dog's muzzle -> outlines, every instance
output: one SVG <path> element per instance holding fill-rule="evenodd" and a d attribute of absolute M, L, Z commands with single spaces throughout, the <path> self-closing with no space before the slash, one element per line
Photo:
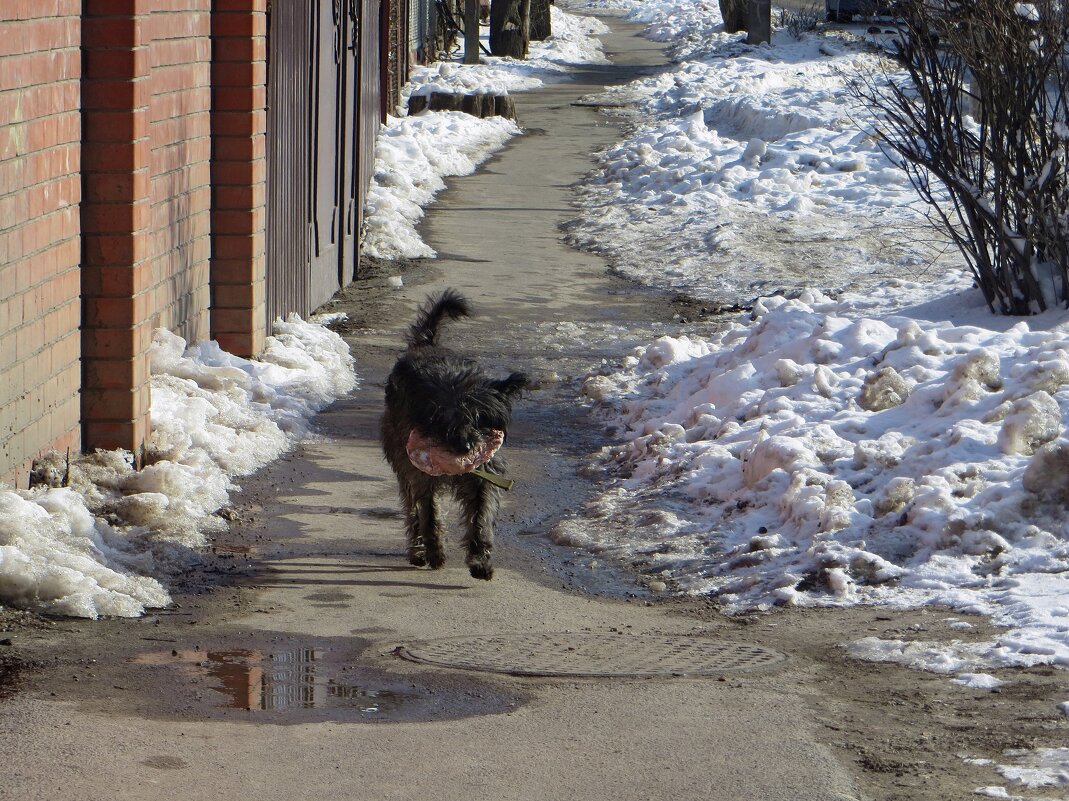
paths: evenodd
<path fill-rule="evenodd" d="M 412 429 L 406 444 L 407 454 L 412 464 L 421 471 L 432 476 L 465 474 L 472 471 L 489 461 L 502 446 L 505 432 L 498 430 L 487 431 L 484 443 L 479 447 L 465 454 L 458 454 L 446 448 L 437 441 L 425 436 L 416 429 Z"/>

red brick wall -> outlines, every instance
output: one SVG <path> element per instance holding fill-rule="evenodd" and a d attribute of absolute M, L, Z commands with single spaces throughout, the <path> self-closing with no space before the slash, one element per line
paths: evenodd
<path fill-rule="evenodd" d="M 80 0 L 1 0 L 0 5 L 0 271 L 0 479 L 24 485 L 30 459 L 44 450 L 80 447 L 79 417 L 80 355 L 79 249 L 80 151 Z"/>
<path fill-rule="evenodd" d="M 211 0 L 152 0 L 152 13 L 145 22 L 149 56 L 149 116 L 152 280 L 155 312 L 152 323 L 172 330 L 191 342 L 209 338 L 210 179 L 211 39 Z"/>
<path fill-rule="evenodd" d="M 0 478 L 24 485 L 31 458 L 50 449 L 126 448 L 138 455 L 150 431 L 149 349 L 154 328 L 166 327 L 193 341 L 214 336 L 230 351 L 253 356 L 262 350 L 266 326 L 264 293 L 266 14 L 267 0 L 0 0 Z"/>

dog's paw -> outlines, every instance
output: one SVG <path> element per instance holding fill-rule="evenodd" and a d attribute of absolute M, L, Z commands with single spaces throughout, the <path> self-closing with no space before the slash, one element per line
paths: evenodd
<path fill-rule="evenodd" d="M 488 581 L 492 579 L 494 571 L 492 565 L 488 559 L 469 562 L 469 569 L 470 575 L 474 578 Z"/>
<path fill-rule="evenodd" d="M 423 567 L 427 565 L 427 559 L 424 550 L 421 548 L 410 550 L 407 555 L 409 563 L 414 566 L 419 567 Z"/>
<path fill-rule="evenodd" d="M 426 564 L 432 569 L 440 569 L 445 563 L 445 556 L 443 551 L 431 549 L 426 553 Z"/>

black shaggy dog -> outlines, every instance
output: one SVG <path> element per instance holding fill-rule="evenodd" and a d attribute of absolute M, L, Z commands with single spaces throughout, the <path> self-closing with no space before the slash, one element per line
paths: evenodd
<path fill-rule="evenodd" d="M 526 375 L 516 372 L 503 379 L 491 379 L 475 361 L 438 345 L 439 329 L 446 317 L 456 319 L 471 314 L 466 299 L 453 289 L 428 299 L 407 334 L 408 351 L 398 359 L 386 383 L 385 410 L 381 425 L 381 441 L 386 458 L 397 476 L 406 522 L 408 560 L 412 565 L 440 568 L 445 562 L 440 511 L 436 495 L 448 488 L 460 504 L 467 529 L 463 543 L 467 550 L 466 562 L 473 578 L 492 579 L 493 528 L 502 490 L 511 483 L 501 477 L 506 465 L 501 455 L 492 455 L 501 444 L 510 422 L 513 402 L 527 383 Z"/>

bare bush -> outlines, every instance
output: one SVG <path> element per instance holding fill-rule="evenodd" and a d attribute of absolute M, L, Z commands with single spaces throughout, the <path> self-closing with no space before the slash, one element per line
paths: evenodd
<path fill-rule="evenodd" d="M 824 16 L 823 6 L 810 5 L 800 9 L 783 7 L 779 14 L 778 26 L 795 39 L 800 39 L 806 34 L 817 30 Z"/>
<path fill-rule="evenodd" d="M 1045 310 L 1051 302 L 1069 306 L 1069 268 L 1069 128 L 1066 105 L 1069 75 L 1064 56 L 1069 38 L 1069 9 L 1059 0 L 1022 3 L 1011 0 L 968 0 L 962 4 L 935 0 L 906 0 L 899 4 L 897 54 L 907 77 L 883 81 L 861 76 L 852 84 L 854 93 L 878 112 L 877 136 L 902 165 L 933 216 L 962 252 L 990 308 L 996 313 L 1022 315 Z"/>

